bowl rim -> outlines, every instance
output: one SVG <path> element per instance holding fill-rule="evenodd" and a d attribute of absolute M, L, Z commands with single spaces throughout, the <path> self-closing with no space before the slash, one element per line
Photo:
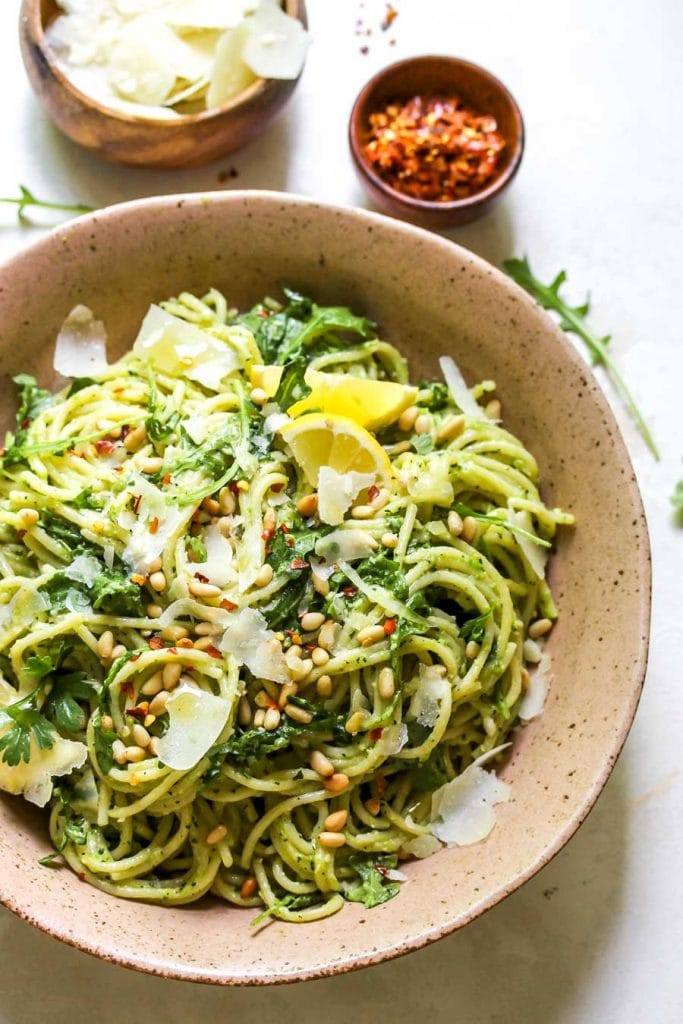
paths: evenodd
<path fill-rule="evenodd" d="M 575 814 L 564 823 L 553 839 L 532 862 L 492 893 L 458 916 L 452 917 L 395 945 L 349 957 L 328 967 L 316 966 L 265 976 L 211 972 L 206 968 L 190 966 L 183 970 L 136 958 L 135 951 L 112 953 L 93 942 L 82 940 L 63 926 L 35 916 L 36 907 L 23 905 L 0 887 L 0 903 L 21 919 L 38 927 L 41 931 L 99 959 L 149 975 L 223 986 L 270 986 L 339 975 L 392 960 L 422 948 L 458 930 L 503 901 L 535 875 L 561 851 L 587 817 L 608 780 L 631 729 L 642 692 L 648 663 L 652 588 L 651 548 L 643 501 L 625 442 L 604 391 L 598 385 L 591 394 L 613 434 L 614 454 L 629 471 L 623 484 L 633 509 L 634 519 L 643 530 L 639 553 L 639 620 L 640 640 L 638 655 L 631 670 L 632 684 L 619 731 L 615 733 L 602 763 Z M 86 234 L 97 225 L 136 213 L 142 209 L 183 208 L 187 206 L 238 206 L 246 202 L 283 204 L 304 209 L 313 216 L 320 209 L 362 220 L 370 227 L 418 237 L 445 252 L 454 252 L 467 260 L 475 270 L 495 279 L 498 285 L 511 297 L 525 305 L 545 322 L 547 336 L 562 349 L 565 357 L 585 375 L 592 376 L 592 370 L 576 348 L 544 310 L 528 294 L 500 270 L 466 248 L 424 229 L 375 212 L 323 202 L 301 195 L 265 190 L 219 190 L 149 197 L 115 204 L 73 219 L 68 225 L 68 231 Z M 37 254 L 63 248 L 65 229 L 62 224 L 0 264 L 0 276 Z"/>
<path fill-rule="evenodd" d="M 275 92 L 284 86 L 297 82 L 304 70 L 305 62 L 295 79 L 279 79 L 259 77 L 244 90 L 223 105 L 192 114 L 178 114 L 173 118 L 149 117 L 127 113 L 108 106 L 77 87 L 60 66 L 46 41 L 41 9 L 41 0 L 22 0 L 20 20 L 28 26 L 32 43 L 38 48 L 56 81 L 84 107 L 100 116 L 129 125 L 146 126 L 174 131 L 190 126 L 203 124 L 247 106 L 261 97 Z M 285 11 L 302 23 L 305 29 L 308 25 L 305 0 L 284 0 L 286 7 L 293 7 L 295 12 Z"/>
<path fill-rule="evenodd" d="M 389 200 L 402 206 L 408 211 L 418 211 L 425 214 L 439 212 L 448 213 L 475 209 L 486 204 L 509 185 L 519 169 L 525 148 L 525 127 L 520 107 L 508 87 L 496 76 L 486 68 L 474 62 L 450 54 L 423 54 L 399 60 L 381 69 L 368 80 L 355 99 L 348 122 L 348 141 L 353 159 L 360 172 Z M 485 79 L 495 90 L 501 94 L 509 106 L 516 125 L 512 158 L 499 174 L 495 175 L 491 183 L 469 197 L 442 202 L 411 197 L 391 186 L 375 172 L 363 154 L 359 136 L 362 107 L 389 73 L 415 65 L 434 61 L 444 62 L 475 73 Z"/>

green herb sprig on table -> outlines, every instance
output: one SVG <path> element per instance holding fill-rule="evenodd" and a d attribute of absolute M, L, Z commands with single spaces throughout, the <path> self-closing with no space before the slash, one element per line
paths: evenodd
<path fill-rule="evenodd" d="M 80 214 L 91 212 L 94 208 L 85 204 L 68 204 L 39 199 L 25 185 L 19 185 L 20 197 L 0 197 L 0 203 L 15 205 L 19 222 L 23 224 L 28 222 L 25 212 L 27 208 L 33 207 L 75 214 Z"/>
<path fill-rule="evenodd" d="M 671 501 L 674 508 L 674 515 L 676 522 L 679 526 L 683 526 L 683 479 L 678 481 L 674 490 L 671 496 Z"/>
<path fill-rule="evenodd" d="M 503 262 L 504 269 L 513 280 L 531 294 L 544 309 L 551 310 L 558 314 L 560 327 L 566 332 L 575 334 L 583 340 L 591 355 L 593 364 L 603 365 L 610 380 L 636 425 L 647 446 L 655 458 L 659 460 L 659 453 L 652 435 L 629 390 L 612 360 L 608 347 L 611 336 L 599 337 L 590 329 L 586 321 L 591 305 L 587 298 L 583 305 L 572 307 L 559 295 L 560 289 L 567 279 L 566 271 L 560 271 L 549 285 L 544 285 L 534 275 L 526 257 L 522 259 L 509 259 Z"/>

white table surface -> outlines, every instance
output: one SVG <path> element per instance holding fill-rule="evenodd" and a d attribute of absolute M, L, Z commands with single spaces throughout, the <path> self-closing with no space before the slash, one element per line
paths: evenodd
<path fill-rule="evenodd" d="M 353 97 L 370 74 L 393 59 L 423 52 L 451 52 L 480 62 L 501 76 L 515 94 L 527 119 L 528 145 L 522 168 L 508 199 L 489 217 L 450 236 L 494 262 L 526 251 L 542 276 L 567 267 L 576 300 L 592 289 L 597 329 L 613 332 L 613 350 L 662 449 L 662 461 L 656 464 L 614 400 L 643 491 L 652 537 L 655 573 L 653 636 L 647 684 L 634 727 L 612 778 L 587 822 L 563 852 L 527 886 L 465 930 L 406 958 L 349 976 L 267 990 L 222 990 L 146 977 L 97 961 L 38 932 L 3 910 L 0 914 L 0 1024 L 184 1022 L 225 1018 L 262 1024 L 291 1019 L 299 1022 L 464 1021 L 474 1024 L 674 1023 L 683 1020 L 683 814 L 683 779 L 679 767 L 683 706 L 681 691 L 683 532 L 672 523 L 669 495 L 683 471 L 683 431 L 680 416 L 683 352 L 680 308 L 683 138 L 679 110 L 683 84 L 683 7 L 678 0 L 564 0 L 494 0 L 468 4 L 446 0 L 394 0 L 400 15 L 386 35 L 378 31 L 385 4 L 376 0 L 308 0 L 314 42 L 300 87 L 285 115 L 252 147 L 202 170 L 161 173 L 104 165 L 62 138 L 43 115 L 25 80 L 16 38 L 17 0 L 0 3 L 0 87 L 4 108 L 0 195 L 14 196 L 21 181 L 42 197 L 100 205 L 153 194 L 218 188 L 218 173 L 234 166 L 240 174 L 229 185 L 294 191 L 337 203 L 364 204 L 346 149 L 346 124 Z M 8 257 L 40 235 L 42 228 L 17 228 L 12 207 L 0 207 L 0 258 Z M 359 14 L 374 31 L 366 41 L 353 33 Z"/>

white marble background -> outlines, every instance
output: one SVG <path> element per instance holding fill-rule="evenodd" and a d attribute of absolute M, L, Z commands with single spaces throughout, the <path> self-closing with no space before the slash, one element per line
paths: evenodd
<path fill-rule="evenodd" d="M 655 572 L 653 639 L 647 684 L 634 728 L 611 780 L 586 824 L 553 863 L 515 895 L 463 931 L 404 959 L 349 976 L 272 990 L 221 990 L 145 977 L 93 960 L 0 911 L 0 1024 L 118 1024 L 152 1019 L 167 1024 L 233 1019 L 245 1024 L 281 1022 L 460 1021 L 476 1024 L 676 1024 L 683 1019 L 682 780 L 678 753 L 683 722 L 682 670 L 683 530 L 673 526 L 668 496 L 683 471 L 683 431 L 680 418 L 683 353 L 681 302 L 682 179 L 683 6 L 676 0 L 486 0 L 393 0 L 400 13 L 390 33 L 378 32 L 385 3 L 369 0 L 308 0 L 314 43 L 300 87 L 286 113 L 265 137 L 234 157 L 199 171 L 156 173 L 103 165 L 61 137 L 42 114 L 24 78 L 16 36 L 18 0 L 0 0 L 0 94 L 3 99 L 3 140 L 0 161 L 0 195 L 14 196 L 21 181 L 41 196 L 101 205 L 157 193 L 217 188 L 219 172 L 234 165 L 240 173 L 231 185 L 288 190 L 339 203 L 364 204 L 346 149 L 346 122 L 355 93 L 374 70 L 399 57 L 430 51 L 451 52 L 480 62 L 502 77 L 516 95 L 525 115 L 529 142 L 520 174 L 504 204 L 486 219 L 450 236 L 493 262 L 525 251 L 543 276 L 566 266 L 575 299 L 592 289 L 597 329 L 613 332 L 613 350 L 661 446 L 663 459 L 656 465 L 621 410 L 615 405 L 642 486 L 652 535 Z M 38 237 L 42 228 L 17 228 L 12 208 L 0 206 L 0 256 L 6 258 Z M 373 30 L 366 56 L 353 29 L 359 13 Z"/>

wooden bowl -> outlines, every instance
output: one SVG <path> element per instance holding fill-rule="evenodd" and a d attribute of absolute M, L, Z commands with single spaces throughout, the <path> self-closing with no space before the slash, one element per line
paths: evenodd
<path fill-rule="evenodd" d="M 524 146 L 524 127 L 521 112 L 515 100 L 504 84 L 482 67 L 456 57 L 426 55 L 397 62 L 383 69 L 368 82 L 357 97 L 349 120 L 349 144 L 358 176 L 378 208 L 384 212 L 431 228 L 447 228 L 461 225 L 480 217 L 497 201 L 511 182 L 520 165 Z M 366 158 L 364 150 L 370 137 L 369 116 L 393 100 L 406 100 L 417 95 L 430 96 L 436 94 L 457 95 L 470 107 L 479 113 L 493 115 L 506 142 L 501 161 L 491 182 L 471 197 L 449 202 L 434 202 L 413 198 L 392 187 L 380 177 Z"/>
<path fill-rule="evenodd" d="M 437 357 L 450 350 L 470 381 L 495 378 L 508 424 L 538 456 L 545 501 L 574 511 L 577 529 L 561 531 L 548 576 L 561 612 L 547 645 L 555 675 L 543 716 L 515 734 L 512 754 L 501 775 L 512 784 L 511 800 L 497 808 L 498 823 L 486 841 L 470 847 L 446 848 L 430 859 L 405 865 L 408 878 L 397 898 L 371 910 L 351 902 L 337 915 L 304 926 L 276 923 L 254 934 L 251 910 L 238 910 L 209 897 L 190 907 L 167 908 L 118 900 L 83 883 L 68 869 L 40 867 L 36 859 L 48 852 L 47 815 L 15 797 L 0 795 L 0 899 L 15 912 L 55 936 L 105 959 L 160 975 L 224 984 L 266 984 L 323 976 L 375 963 L 420 947 L 466 924 L 520 886 L 560 850 L 584 819 L 609 776 L 634 716 L 646 665 L 650 601 L 649 545 L 640 496 L 614 417 L 588 366 L 549 318 L 524 292 L 490 265 L 448 241 L 395 220 L 276 193 L 234 192 L 157 198 L 112 207 L 63 225 L 0 268 L 0 429 L 14 420 L 15 399 L 6 375 L 25 369 L 51 385 L 54 338 L 66 314 L 76 303 L 87 303 L 108 328 L 111 358 L 129 349 L 148 304 L 187 289 L 202 294 L 211 286 L 225 290 L 229 303 L 243 308 L 286 283 L 326 304 L 348 304 L 379 322 L 382 336 L 400 347 L 410 360 L 412 377 L 439 376 Z"/>
<path fill-rule="evenodd" d="M 137 117 L 106 107 L 75 87 L 58 65 L 45 39 L 44 30 L 60 12 L 56 0 L 22 0 L 20 23 L 20 38 L 23 60 L 33 88 L 51 118 L 60 130 L 74 141 L 108 161 L 157 168 L 175 168 L 201 165 L 224 156 L 242 147 L 261 134 L 290 97 L 298 80 L 259 79 L 233 100 L 218 108 L 169 120 Z M 284 0 L 284 10 L 307 26 L 304 0 Z"/>

